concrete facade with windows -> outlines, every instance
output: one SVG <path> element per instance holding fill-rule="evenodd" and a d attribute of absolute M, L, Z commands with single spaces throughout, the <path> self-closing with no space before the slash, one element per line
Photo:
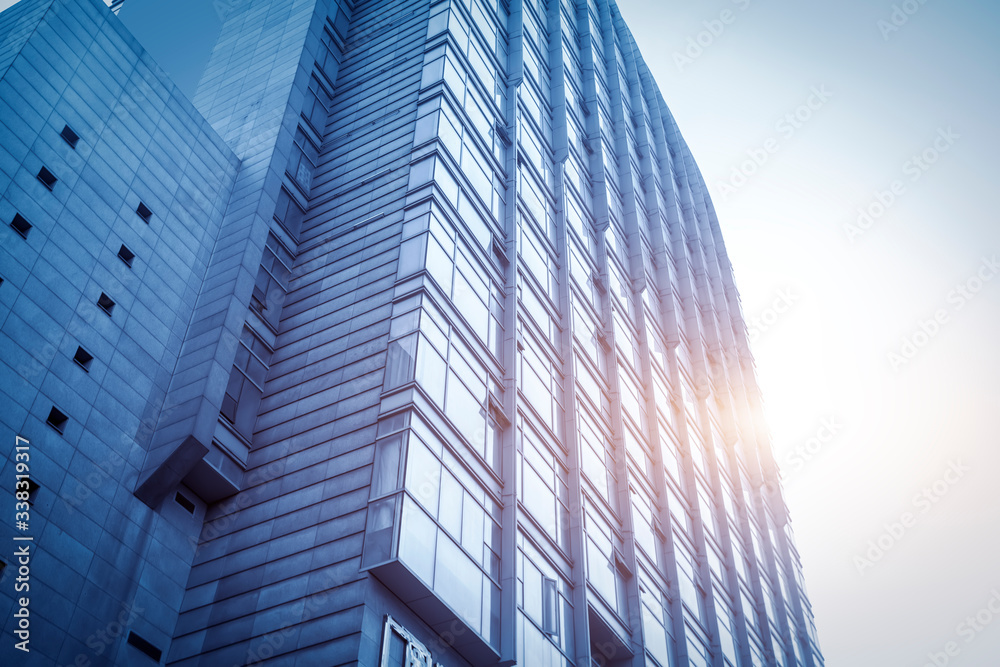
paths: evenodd
<path fill-rule="evenodd" d="M 738 295 L 705 183 L 612 0 L 254 0 L 232 3 L 193 104 L 180 95 L 105 5 L 97 0 L 24 0 L 0 16 L 1 214 L 9 221 L 0 232 L 3 436 L 11 448 L 0 474 L 15 479 L 15 435 L 32 443 L 32 649 L 40 664 L 140 664 L 521 665 L 802 666 L 823 664 L 764 423 Z M 0 604 L 15 607 L 12 563 L 5 555 Z M 16 657 L 13 617 L 6 613 L 0 655 Z"/>

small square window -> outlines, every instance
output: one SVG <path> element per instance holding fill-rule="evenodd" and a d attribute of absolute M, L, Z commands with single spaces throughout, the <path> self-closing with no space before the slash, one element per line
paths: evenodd
<path fill-rule="evenodd" d="M 102 293 L 98 300 L 97 304 L 105 311 L 108 316 L 111 316 L 114 308 L 116 304 L 109 296 L 104 293 Z"/>
<path fill-rule="evenodd" d="M 47 419 L 47 424 L 49 425 L 62 435 L 66 424 L 69 418 L 57 408 L 53 406 L 51 409 Z"/>
<path fill-rule="evenodd" d="M 178 492 L 175 496 L 175 501 L 185 509 L 188 513 L 194 514 L 196 507 L 195 503 L 190 499 Z"/>
<path fill-rule="evenodd" d="M 93 356 L 82 347 L 78 347 L 73 360 L 82 367 L 85 371 L 89 372 L 93 360 Z"/>
<path fill-rule="evenodd" d="M 19 213 L 15 215 L 13 220 L 9 225 L 23 238 L 27 239 L 29 233 L 33 226 L 22 216 Z"/>
<path fill-rule="evenodd" d="M 44 184 L 49 190 L 53 189 L 57 179 L 44 165 L 40 170 L 37 175 L 38 180 Z"/>
<path fill-rule="evenodd" d="M 79 136 L 67 125 L 65 125 L 60 135 L 66 142 L 71 148 L 75 149 L 76 145 L 79 140 Z"/>
<path fill-rule="evenodd" d="M 150 221 L 152 214 L 151 210 L 147 207 L 144 203 L 140 202 L 135 212 L 148 224 Z"/>
<path fill-rule="evenodd" d="M 123 244 L 120 248 L 118 252 L 118 256 L 127 266 L 132 267 L 133 262 L 135 255 Z"/>
<path fill-rule="evenodd" d="M 162 650 L 141 636 L 130 630 L 127 640 L 127 643 L 140 651 L 158 663 L 162 656 Z"/>
<path fill-rule="evenodd" d="M 34 503 L 37 497 L 37 493 L 40 488 L 40 485 L 32 479 L 29 478 L 27 486 L 28 498 L 27 502 L 30 504 Z"/>

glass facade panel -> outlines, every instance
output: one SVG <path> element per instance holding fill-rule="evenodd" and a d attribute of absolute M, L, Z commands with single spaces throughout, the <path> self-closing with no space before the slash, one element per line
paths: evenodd
<path fill-rule="evenodd" d="M 570 521 L 568 505 L 569 499 L 569 472 L 560 461 L 558 456 L 547 446 L 539 435 L 519 417 L 519 436 L 521 440 L 521 456 L 519 457 L 522 501 L 529 512 L 559 547 L 568 551 L 570 546 Z"/>
<path fill-rule="evenodd" d="M 616 549 L 620 550 L 620 539 L 608 524 L 593 507 L 585 507 L 585 520 L 587 536 L 586 555 L 588 581 L 609 606 L 624 620 L 628 617 L 624 576 L 619 567 Z"/>
<path fill-rule="evenodd" d="M 377 566 L 394 558 L 391 547 L 393 535 L 398 535 L 398 559 L 471 628 L 491 644 L 499 639 L 499 587 L 500 553 L 499 503 L 470 475 L 421 418 L 410 415 L 410 430 L 390 435 L 377 442 L 373 473 L 373 494 L 393 493 L 390 497 L 370 503 L 363 562 L 366 567 Z M 403 494 L 399 492 L 398 456 L 406 443 L 402 477 Z M 397 506 L 401 508 L 398 521 L 395 514 Z"/>
<path fill-rule="evenodd" d="M 236 352 L 236 356 L 222 403 L 221 414 L 244 438 L 252 439 L 272 352 L 270 348 L 249 326 L 245 325 Z"/>
<path fill-rule="evenodd" d="M 671 627 L 671 619 L 669 611 L 669 602 L 665 594 L 656 586 L 641 577 L 639 585 L 644 643 L 647 652 L 659 667 L 672 667 L 673 639 Z"/>

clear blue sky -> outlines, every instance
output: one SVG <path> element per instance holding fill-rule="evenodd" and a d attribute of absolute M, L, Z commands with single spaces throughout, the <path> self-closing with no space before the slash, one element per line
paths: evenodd
<path fill-rule="evenodd" d="M 757 320 L 753 345 L 772 429 L 825 654 L 831 667 L 923 666 L 954 641 L 949 665 L 994 667 L 1000 655 L 1000 621 L 966 624 L 1000 592 L 1000 438 L 996 424 L 1000 411 L 1000 278 L 987 260 L 1000 253 L 1000 230 L 994 197 L 1000 142 L 996 116 L 1000 105 L 1000 5 L 982 0 L 845 0 L 820 3 L 785 0 L 618 0 L 624 15 L 710 186 L 736 273 L 748 321 Z M 191 95 L 221 22 L 210 0 L 128 0 L 120 17 L 187 94 Z M 870 540 L 889 548 L 868 566 Z"/>

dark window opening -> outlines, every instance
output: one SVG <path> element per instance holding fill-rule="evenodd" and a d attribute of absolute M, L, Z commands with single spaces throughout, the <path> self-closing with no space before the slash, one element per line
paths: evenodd
<path fill-rule="evenodd" d="M 32 479 L 27 479 L 27 486 L 28 498 L 27 502 L 33 505 L 37 497 L 37 494 L 40 488 L 40 486 L 37 482 Z"/>
<path fill-rule="evenodd" d="M 75 149 L 78 141 L 80 137 L 66 124 L 60 134 L 60 135 L 66 142 L 70 147 Z"/>
<path fill-rule="evenodd" d="M 195 503 L 185 496 L 178 492 L 175 496 L 175 501 L 180 505 L 187 511 L 192 514 L 194 514 L 196 508 Z"/>
<path fill-rule="evenodd" d="M 118 252 L 118 256 L 127 266 L 132 267 L 135 254 L 132 252 L 123 244 L 120 248 Z"/>
<path fill-rule="evenodd" d="M 157 647 L 133 631 L 130 631 L 126 642 L 131 645 L 158 663 L 162 656 L 162 650 Z"/>
<path fill-rule="evenodd" d="M 46 423 L 56 430 L 61 435 L 64 431 L 65 426 L 68 420 L 68 416 L 63 413 L 57 408 L 53 406 L 50 411 Z"/>
<path fill-rule="evenodd" d="M 98 300 L 97 304 L 104 310 L 106 314 L 110 317 L 116 304 L 106 293 L 102 293 Z"/>
<path fill-rule="evenodd" d="M 144 203 L 140 202 L 135 212 L 148 224 L 152 216 L 152 212 Z"/>
<path fill-rule="evenodd" d="M 23 216 L 18 213 L 14 217 L 10 225 L 22 238 L 27 239 L 29 233 L 32 228 L 32 226 Z"/>
<path fill-rule="evenodd" d="M 37 175 L 38 180 L 50 190 L 52 190 L 58 179 L 45 167 L 42 167 Z"/>
<path fill-rule="evenodd" d="M 82 347 L 78 347 L 74 356 L 74 361 L 82 367 L 85 371 L 89 372 L 93 360 L 93 356 Z"/>

